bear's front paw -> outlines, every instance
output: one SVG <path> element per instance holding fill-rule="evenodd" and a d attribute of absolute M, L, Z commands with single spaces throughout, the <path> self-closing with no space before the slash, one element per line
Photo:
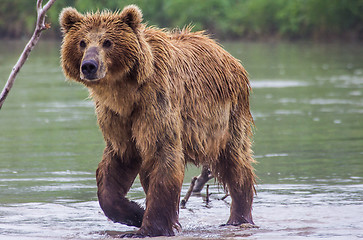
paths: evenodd
<path fill-rule="evenodd" d="M 168 236 L 175 236 L 175 235 L 172 229 L 167 228 L 169 227 L 155 226 L 149 226 L 147 227 L 143 226 L 136 232 L 136 236 L 137 235 L 145 237 L 149 237 Z"/>
<path fill-rule="evenodd" d="M 240 217 L 230 217 L 230 218 L 227 222 L 227 223 L 220 226 L 228 226 L 230 225 L 235 226 L 239 226 L 243 224 L 249 224 L 254 225 L 253 221 L 251 219 L 251 223 L 242 216 Z"/>
<path fill-rule="evenodd" d="M 248 229 L 255 228 L 259 228 L 259 226 L 249 223 L 235 224 L 229 224 L 228 223 L 220 225 L 221 227 L 232 226 L 238 227 L 242 229 Z"/>

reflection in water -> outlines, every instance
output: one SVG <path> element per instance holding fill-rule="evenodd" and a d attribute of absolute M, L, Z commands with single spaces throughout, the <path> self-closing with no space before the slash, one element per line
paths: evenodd
<path fill-rule="evenodd" d="M 351 239 L 363 238 L 363 189 L 363 50 L 363 46 L 298 44 L 226 43 L 225 47 L 244 64 L 250 75 L 253 91 L 251 104 L 256 126 L 254 140 L 255 157 L 258 162 L 256 169 L 259 180 L 253 213 L 255 222 L 260 228 L 219 227 L 228 220 L 230 199 L 219 200 L 225 193 L 211 180 L 211 201 L 207 206 L 202 198 L 192 196 L 187 203 L 187 209 L 180 209 L 180 222 L 183 228 L 173 239 L 296 239 L 304 238 Z M 124 232 L 135 229 L 107 221 L 98 205 L 94 172 L 101 157 L 104 145 L 96 120 L 92 103 L 87 97 L 87 92 L 81 85 L 65 82 L 59 64 L 59 42 L 41 42 L 37 47 L 22 70 L 13 89 L 0 113 L 0 239 L 99 239 L 116 237 Z M 13 50 L 23 48 L 23 42 L 1 42 L 0 47 L 0 79 L 7 79 L 10 70 L 17 57 Z M 137 179 L 128 196 L 144 205 L 145 198 L 140 184 Z M 187 191 L 191 177 L 200 174 L 198 169 L 188 166 L 182 196 Z"/>

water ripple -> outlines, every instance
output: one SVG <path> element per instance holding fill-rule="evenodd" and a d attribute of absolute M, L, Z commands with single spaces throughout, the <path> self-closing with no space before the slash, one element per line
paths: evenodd
<path fill-rule="evenodd" d="M 306 82 L 294 80 L 275 80 L 271 79 L 273 80 L 263 80 L 253 81 L 252 79 L 251 84 L 252 88 L 278 88 L 297 87 L 303 87 L 308 86 L 310 85 Z"/>

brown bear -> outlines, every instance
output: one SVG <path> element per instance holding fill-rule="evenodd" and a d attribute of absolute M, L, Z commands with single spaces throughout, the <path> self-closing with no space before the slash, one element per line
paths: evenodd
<path fill-rule="evenodd" d="M 238 60 L 233 57 L 203 32 L 192 32 L 188 29 L 170 31 L 149 27 L 142 23 L 142 13 L 136 5 L 129 5 L 120 12 L 102 11 L 83 15 L 72 8 L 65 8 L 60 15 L 60 23 L 63 34 L 63 40 L 61 50 L 61 63 L 66 77 L 82 83 L 87 87 L 94 102 L 99 126 L 103 134 L 106 145 L 103 156 L 96 173 L 99 203 L 106 216 L 113 221 L 131 226 L 141 227 L 134 236 L 171 236 L 179 225 L 178 219 L 180 194 L 184 176 L 185 164 L 192 163 L 199 165 L 208 165 L 216 178 L 228 189 L 232 200 L 228 225 L 253 224 L 251 212 L 253 199 L 255 192 L 255 178 L 251 146 L 253 120 L 250 112 L 249 101 L 250 86 L 246 71 Z M 146 210 L 125 197 L 138 174 L 146 196 Z"/>

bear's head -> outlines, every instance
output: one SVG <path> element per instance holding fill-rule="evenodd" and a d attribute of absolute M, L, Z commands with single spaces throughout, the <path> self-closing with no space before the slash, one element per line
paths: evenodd
<path fill-rule="evenodd" d="M 93 13 L 81 14 L 75 9 L 70 7 L 63 9 L 60 15 L 60 23 L 63 34 L 63 41 L 61 51 L 61 60 L 64 73 L 66 77 L 83 83 L 88 86 L 104 82 L 115 81 L 119 81 L 126 78 L 133 78 L 139 83 L 143 83 L 152 70 L 152 55 L 151 50 L 143 35 L 142 13 L 138 7 L 134 5 L 126 6 L 121 12 L 115 12 L 105 11 Z"/>

